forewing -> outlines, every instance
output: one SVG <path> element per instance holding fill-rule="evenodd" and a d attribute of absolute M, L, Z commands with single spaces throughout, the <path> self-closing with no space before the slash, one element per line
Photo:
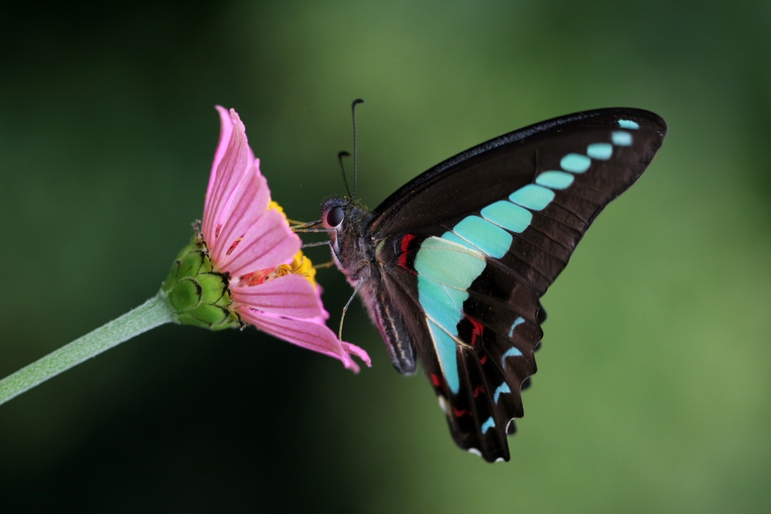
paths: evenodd
<path fill-rule="evenodd" d="M 501 260 L 531 286 L 540 297 L 564 268 L 576 245 L 601 209 L 636 181 L 653 158 L 666 133 L 666 123 L 654 113 L 635 109 L 603 109 L 562 117 L 519 130 L 484 143 L 443 162 L 414 179 L 392 195 L 377 208 L 370 229 L 376 241 L 392 235 L 409 233 L 420 236 L 440 236 L 471 215 L 483 217 L 504 228 L 516 239 Z"/>

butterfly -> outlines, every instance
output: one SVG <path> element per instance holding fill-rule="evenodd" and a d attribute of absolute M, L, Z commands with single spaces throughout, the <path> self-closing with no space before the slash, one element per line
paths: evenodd
<path fill-rule="evenodd" d="M 534 352 L 540 345 L 545 312 L 539 300 L 563 269 L 581 238 L 600 211 L 641 177 L 662 143 L 668 127 L 662 118 L 650 112 L 626 107 L 582 112 L 548 120 L 492 139 L 450 158 L 411 180 L 371 211 L 350 197 L 333 197 L 323 202 L 321 222 L 329 235 L 333 260 L 355 289 L 386 344 L 394 368 L 404 375 L 414 374 L 420 362 L 445 414 L 456 445 L 490 461 L 509 461 L 508 436 L 515 432 L 515 419 L 524 415 L 520 391 L 536 371 Z"/>

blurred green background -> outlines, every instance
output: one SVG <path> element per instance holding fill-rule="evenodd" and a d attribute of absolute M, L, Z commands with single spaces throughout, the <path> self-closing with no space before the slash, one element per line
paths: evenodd
<path fill-rule="evenodd" d="M 639 2 L 548 0 L 507 1 L 273 2 L 219 1 L 175 3 L 138 0 L 131 2 L 6 2 L 0 10 L 0 278 L 2 285 L 0 375 L 4 376 L 153 296 L 200 213 L 219 127 L 214 104 L 237 108 L 275 197 L 294 219 L 315 220 L 323 197 L 344 192 L 335 153 L 351 146 L 349 103 L 358 96 L 367 100 L 359 111 L 360 197 L 371 206 L 429 166 L 488 138 L 554 116 L 596 107 L 629 106 L 651 109 L 670 122 L 670 135 L 644 178 L 600 217 L 544 300 L 549 316 L 534 385 L 524 396 L 527 414 L 511 443 L 512 463 L 491 465 L 454 447 L 433 393 L 423 377 L 403 378 L 393 371 L 380 338 L 358 305 L 347 316 L 346 338 L 368 349 L 375 365 L 355 377 L 337 362 L 250 330 L 212 333 L 188 327 L 164 326 L 104 354 L 0 407 L 0 509 L 4 512 L 280 512 L 297 510 L 351 512 L 768 512 L 771 508 L 771 320 L 770 281 L 771 2 Z M 319 272 L 333 327 L 351 290 L 335 269 Z M 316 263 L 329 259 L 326 248 L 309 250 Z"/>

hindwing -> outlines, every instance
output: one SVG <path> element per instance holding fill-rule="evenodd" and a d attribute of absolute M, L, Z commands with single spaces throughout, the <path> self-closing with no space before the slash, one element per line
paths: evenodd
<path fill-rule="evenodd" d="M 399 298 L 398 320 L 405 323 L 405 331 L 415 334 L 414 342 L 419 359 L 445 411 L 454 440 L 462 448 L 480 453 L 489 461 L 510 459 L 506 438 L 513 428 L 512 419 L 524 415 L 520 393 L 522 383 L 536 371 L 534 352 L 542 336 L 539 320 L 540 304 L 537 295 L 504 264 L 466 246 L 433 237 L 421 242 L 422 252 L 430 258 L 410 263 L 403 252 L 394 254 L 396 265 L 384 265 L 383 286 L 392 293 L 389 299 Z M 407 269 L 418 270 L 408 275 Z"/>

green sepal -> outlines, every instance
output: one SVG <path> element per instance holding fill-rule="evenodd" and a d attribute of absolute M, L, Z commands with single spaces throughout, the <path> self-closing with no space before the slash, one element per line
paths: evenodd
<path fill-rule="evenodd" d="M 232 301 L 228 285 L 228 275 L 215 272 L 206 247 L 197 236 L 191 243 L 182 249 L 172 265 L 168 276 L 164 282 L 162 289 L 170 306 L 175 311 L 177 323 L 216 330 L 240 327 L 242 324 L 237 314 L 231 310 Z"/>

